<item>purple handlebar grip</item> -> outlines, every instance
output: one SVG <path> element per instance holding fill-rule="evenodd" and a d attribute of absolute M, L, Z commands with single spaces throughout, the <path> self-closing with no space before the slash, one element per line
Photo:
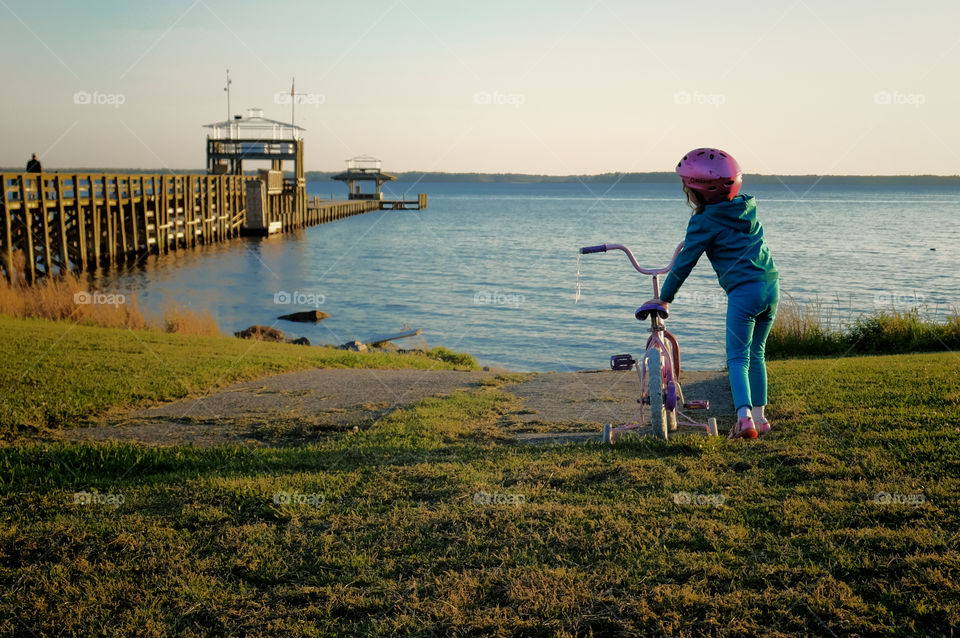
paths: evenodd
<path fill-rule="evenodd" d="M 588 254 L 602 252 L 606 252 L 607 248 L 606 244 L 602 244 L 604 245 L 590 246 L 581 248 L 580 251 L 581 254 Z"/>

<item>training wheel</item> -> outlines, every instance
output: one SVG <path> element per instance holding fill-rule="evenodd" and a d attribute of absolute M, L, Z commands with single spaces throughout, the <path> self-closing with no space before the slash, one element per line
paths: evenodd
<path fill-rule="evenodd" d="M 718 436 L 717 423 L 716 419 L 711 417 L 707 422 L 707 432 L 709 436 Z"/>
<path fill-rule="evenodd" d="M 602 441 L 604 444 L 611 445 L 613 444 L 613 430 L 611 424 L 603 424 L 602 435 Z"/>

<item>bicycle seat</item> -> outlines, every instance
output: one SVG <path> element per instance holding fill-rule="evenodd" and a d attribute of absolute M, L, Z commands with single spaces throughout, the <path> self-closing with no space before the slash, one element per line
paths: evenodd
<path fill-rule="evenodd" d="M 643 321 L 648 319 L 654 311 L 661 319 L 667 319 L 669 316 L 669 312 L 667 307 L 663 305 L 654 303 L 646 303 L 635 311 L 635 317 L 639 320 Z"/>

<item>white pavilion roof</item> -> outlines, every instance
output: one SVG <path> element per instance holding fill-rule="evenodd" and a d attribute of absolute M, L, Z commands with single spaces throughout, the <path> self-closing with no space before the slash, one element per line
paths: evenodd
<path fill-rule="evenodd" d="M 246 117 L 204 125 L 204 127 L 212 129 L 211 139 L 251 139 L 274 140 L 290 140 L 299 138 L 298 132 L 307 130 L 302 127 L 289 123 L 263 117 L 263 109 L 250 108 Z"/>

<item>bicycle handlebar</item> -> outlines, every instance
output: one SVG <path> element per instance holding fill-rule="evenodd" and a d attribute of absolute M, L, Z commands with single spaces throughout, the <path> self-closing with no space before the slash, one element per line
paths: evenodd
<path fill-rule="evenodd" d="M 584 247 L 580 249 L 580 254 L 588 254 L 607 251 L 607 245 L 603 245 L 593 246 Z"/>
<path fill-rule="evenodd" d="M 684 246 L 682 241 L 677 247 L 668 266 L 660 269 L 646 269 L 641 267 L 636 260 L 632 252 L 625 246 L 618 244 L 605 244 L 580 248 L 580 254 L 589 254 L 601 252 L 606 252 L 610 250 L 619 250 L 625 253 L 633 266 L 639 273 L 650 275 L 656 275 L 669 272 L 672 268 L 677 256 Z"/>

